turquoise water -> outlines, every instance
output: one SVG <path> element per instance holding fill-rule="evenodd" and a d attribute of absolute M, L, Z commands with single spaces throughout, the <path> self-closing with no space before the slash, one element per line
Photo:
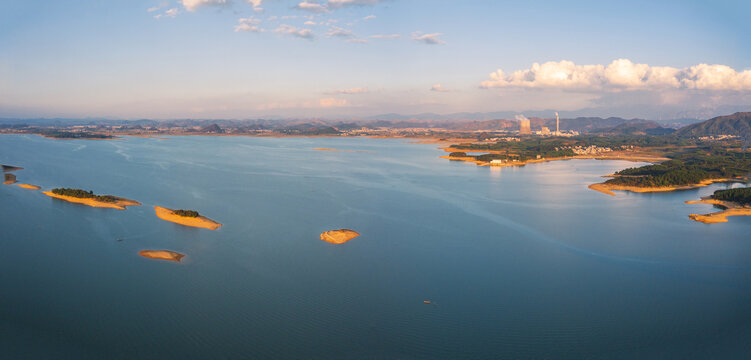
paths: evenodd
<path fill-rule="evenodd" d="M 615 198 L 586 189 L 603 175 L 638 164 L 621 161 L 572 160 L 496 169 L 443 160 L 435 145 L 390 139 L 328 138 L 171 137 L 167 139 L 125 138 L 115 141 L 51 140 L 36 136 L 0 135 L 0 163 L 21 166 L 17 180 L 44 187 L 75 187 L 137 200 L 144 204 L 123 211 L 82 206 L 57 200 L 16 186 L 0 185 L 0 358 L 13 358 L 640 358 L 748 358 L 751 347 L 751 217 L 733 217 L 725 224 L 703 224 L 688 220 L 688 214 L 714 211 L 710 205 L 683 204 L 727 185 L 663 194 L 619 193 Z M 153 205 L 197 210 L 225 225 L 216 231 L 183 227 L 155 218 Z M 318 240 L 321 231 L 350 227 L 363 235 L 342 246 Z M 187 255 L 182 264 L 148 259 L 137 255 L 143 249 L 170 249 Z M 318 152 L 319 147 L 363 152 Z"/>

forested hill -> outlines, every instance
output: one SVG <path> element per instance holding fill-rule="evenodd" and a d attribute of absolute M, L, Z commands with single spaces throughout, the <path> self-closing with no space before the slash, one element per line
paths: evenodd
<path fill-rule="evenodd" d="M 690 125 L 682 128 L 677 131 L 675 135 L 687 137 L 696 137 L 714 135 L 724 135 L 751 136 L 751 112 L 739 112 L 729 115 L 716 117 L 700 123 Z"/>

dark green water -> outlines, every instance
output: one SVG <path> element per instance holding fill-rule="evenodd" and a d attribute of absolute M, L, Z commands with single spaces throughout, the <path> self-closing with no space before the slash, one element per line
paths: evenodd
<path fill-rule="evenodd" d="M 145 204 L 122 211 L 74 205 L 14 186 L 0 185 L 0 358 L 144 359 L 159 358 L 448 358 L 749 358 L 751 354 L 751 217 L 731 217 L 729 223 L 707 225 L 688 220 L 688 214 L 714 211 L 710 205 L 684 205 L 725 185 L 665 194 L 620 194 L 612 197 L 586 189 L 603 175 L 635 164 L 621 161 L 571 160 L 497 170 L 443 160 L 434 145 L 397 140 L 346 138 L 315 138 L 171 137 L 167 140 L 130 138 L 114 141 L 52 140 L 34 136 L 0 136 L 0 163 L 25 167 L 15 172 L 20 182 L 52 187 L 75 187 L 137 200 Z M 154 217 L 153 205 L 197 210 L 225 225 L 216 231 L 181 227 Z M 345 245 L 331 245 L 318 239 L 320 232 L 345 227 L 363 234 Z M 142 258 L 137 253 L 145 249 L 171 249 L 188 255 L 181 264 Z M 319 147 L 373 152 L 311 152 Z"/>

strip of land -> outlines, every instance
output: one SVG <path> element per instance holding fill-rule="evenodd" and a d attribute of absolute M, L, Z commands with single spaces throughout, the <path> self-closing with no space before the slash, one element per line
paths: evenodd
<path fill-rule="evenodd" d="M 696 184 L 658 187 L 648 187 L 632 186 L 604 183 L 600 183 L 589 185 L 590 189 L 609 195 L 613 196 L 617 195 L 612 190 L 627 191 L 638 193 L 669 192 L 671 191 L 688 190 L 708 186 L 714 183 L 723 183 L 741 181 L 738 179 L 708 179 Z"/>
<path fill-rule="evenodd" d="M 69 202 L 76 203 L 93 207 L 108 208 L 123 210 L 125 210 L 127 206 L 143 205 L 139 202 L 119 197 L 108 195 L 107 196 L 112 198 L 112 201 L 102 201 L 95 198 L 88 198 L 71 196 L 56 194 L 51 191 L 43 191 L 42 193 L 51 197 Z"/>
<path fill-rule="evenodd" d="M 185 255 L 176 252 L 165 250 L 144 250 L 139 252 L 139 255 L 147 258 L 154 259 L 172 261 L 176 262 L 180 262 Z"/>
<path fill-rule="evenodd" d="M 695 221 L 706 223 L 721 223 L 728 222 L 727 217 L 734 216 L 751 216 L 751 207 L 742 205 L 734 202 L 725 201 L 713 199 L 710 196 L 698 201 L 686 201 L 687 204 L 694 204 L 701 203 L 710 204 L 722 207 L 724 210 L 719 211 L 706 214 L 690 214 L 689 218 Z"/>
<path fill-rule="evenodd" d="M 18 186 L 25 189 L 38 190 L 42 189 L 38 186 L 37 185 L 25 184 L 15 184 Z"/>
<path fill-rule="evenodd" d="M 327 242 L 335 244 L 342 244 L 347 242 L 361 235 L 357 232 L 349 229 L 340 229 L 338 230 L 334 230 L 321 233 L 320 239 Z"/>
<path fill-rule="evenodd" d="M 198 216 L 181 216 L 177 214 L 178 210 L 175 210 L 158 206 L 154 206 L 156 216 L 163 220 L 186 226 L 202 228 L 213 230 L 216 230 L 223 225 L 204 216 L 196 215 Z"/>

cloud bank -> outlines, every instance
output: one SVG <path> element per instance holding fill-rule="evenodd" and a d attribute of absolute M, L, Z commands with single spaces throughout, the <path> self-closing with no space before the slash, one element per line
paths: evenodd
<path fill-rule="evenodd" d="M 480 83 L 480 88 L 543 88 L 566 89 L 582 91 L 613 91 L 636 90 L 682 89 L 737 91 L 751 91 L 751 70 L 737 71 L 727 65 L 718 65 L 700 64 L 686 68 L 678 68 L 634 63 L 628 59 L 617 59 L 607 65 L 577 65 L 573 62 L 564 60 L 557 62 L 535 63 L 528 69 L 515 71 L 509 74 L 500 69 L 490 74 L 490 79 Z"/>

